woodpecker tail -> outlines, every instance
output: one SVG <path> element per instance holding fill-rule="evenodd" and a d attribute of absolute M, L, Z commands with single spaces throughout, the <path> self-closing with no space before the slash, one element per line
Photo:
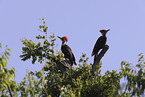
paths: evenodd
<path fill-rule="evenodd" d="M 77 65 L 75 61 L 74 60 L 74 64 Z"/>
<path fill-rule="evenodd" d="M 91 56 L 93 56 L 95 54 L 92 52 Z"/>
<path fill-rule="evenodd" d="M 77 65 L 75 61 L 71 61 L 71 66 L 72 66 L 74 65 L 72 64 Z"/>
<path fill-rule="evenodd" d="M 91 56 L 97 55 L 99 53 L 96 53 L 92 52 Z"/>

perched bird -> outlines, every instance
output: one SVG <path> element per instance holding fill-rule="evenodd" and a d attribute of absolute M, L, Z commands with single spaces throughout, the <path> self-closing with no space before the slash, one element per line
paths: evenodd
<path fill-rule="evenodd" d="M 72 67 L 73 64 L 77 65 L 75 61 L 75 58 L 73 53 L 72 52 L 71 48 L 67 45 L 66 44 L 67 40 L 68 42 L 68 38 L 65 36 L 61 38 L 62 37 L 57 36 L 62 42 L 61 49 L 62 53 L 63 53 L 65 58 L 69 59 L 69 60 L 71 64 Z"/>
<path fill-rule="evenodd" d="M 103 35 L 99 37 L 94 47 L 92 54 L 92 57 L 94 55 L 98 55 L 98 52 L 105 46 L 107 39 L 106 34 L 110 29 L 106 30 L 100 30 L 101 34 Z"/>

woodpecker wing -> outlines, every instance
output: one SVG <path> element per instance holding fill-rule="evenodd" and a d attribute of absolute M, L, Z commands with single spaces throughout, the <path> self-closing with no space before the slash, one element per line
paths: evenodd
<path fill-rule="evenodd" d="M 76 65 L 75 58 L 70 47 L 67 45 L 63 45 L 61 48 L 63 55 L 64 53 L 65 58 L 68 58 L 70 61 L 72 66 L 74 62 L 75 66 Z"/>
<path fill-rule="evenodd" d="M 75 61 L 75 58 L 73 52 L 72 54 L 73 62 L 76 66 L 77 65 Z"/>
<path fill-rule="evenodd" d="M 94 47 L 92 54 L 92 56 L 98 54 L 99 50 L 102 49 L 106 42 L 107 38 L 104 36 L 100 36 L 97 41 Z"/>

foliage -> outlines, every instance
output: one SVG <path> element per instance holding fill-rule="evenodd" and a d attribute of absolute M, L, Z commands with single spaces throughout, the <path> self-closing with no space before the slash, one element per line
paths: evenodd
<path fill-rule="evenodd" d="M 16 83 L 14 80 L 15 76 L 15 69 L 13 68 L 12 67 L 9 71 L 7 68 L 7 60 L 8 60 L 10 55 L 9 51 L 13 51 L 12 50 L 11 48 L 7 48 L 7 45 L 6 48 L 5 52 L 1 54 L 0 61 L 0 96 L 3 97 L 8 96 L 6 95 L 10 95 L 13 96 L 11 95 L 17 96 L 16 90 L 17 92 L 18 89 Z M 2 47 L 0 43 L 0 45 L 0 50 Z"/>
<path fill-rule="evenodd" d="M 145 65 L 144 56 L 142 53 L 137 56 L 139 56 L 138 63 L 136 66 L 136 68 L 133 68 L 130 63 L 124 62 L 124 60 L 121 64 L 121 68 L 123 77 L 127 79 L 127 84 L 125 88 L 125 92 L 124 93 L 127 91 L 131 92 L 130 96 L 131 95 L 132 96 L 136 95 L 139 96 L 144 93 L 145 87 Z M 139 70 L 136 70 L 137 69 Z"/>
<path fill-rule="evenodd" d="M 138 64 L 133 68 L 130 63 L 123 61 L 121 63 L 121 70 L 119 71 L 114 70 L 110 71 L 106 71 L 104 75 L 101 74 L 101 67 L 102 63 L 101 63 L 96 67 L 95 72 L 96 70 L 96 74 L 94 77 L 92 74 L 92 63 L 88 64 L 87 62 L 89 58 L 84 54 L 81 56 L 77 67 L 73 67 L 72 65 L 72 69 L 69 65 L 70 63 L 66 60 L 65 60 L 64 56 L 59 50 L 55 50 L 56 45 L 55 41 L 56 39 L 54 34 L 50 35 L 49 39 L 47 39 L 47 32 L 48 28 L 46 25 L 44 18 L 42 19 L 43 23 L 43 24 L 39 26 L 39 30 L 45 35 L 40 35 L 36 36 L 36 39 L 39 39 L 38 43 L 35 43 L 31 40 L 26 39 L 21 41 L 24 45 L 24 47 L 22 47 L 22 55 L 20 55 L 23 61 L 30 59 L 32 60 L 32 64 L 33 64 L 37 61 L 41 64 L 45 64 L 42 70 L 34 72 L 30 71 L 27 71 L 28 73 L 22 82 L 18 84 L 14 81 L 15 73 L 14 67 L 10 70 L 7 69 L 6 64 L 7 66 L 7 61 L 9 54 L 7 51 L 4 53 L 0 59 L 0 67 L 1 65 L 0 72 L 0 82 L 1 80 L 0 87 L 0 93 L 2 97 L 10 95 L 11 97 L 16 96 L 14 97 L 20 96 L 29 97 L 27 96 L 36 97 L 34 96 L 41 97 L 59 97 L 61 94 L 61 97 L 109 97 L 107 96 L 114 97 L 123 97 L 138 96 L 143 94 L 144 93 L 145 83 L 145 71 L 144 66 L 145 68 L 144 55 L 140 53 L 139 57 Z M 127 82 L 124 90 L 121 90 L 120 81 L 123 77 Z M 10 48 L 7 49 L 10 50 Z"/>

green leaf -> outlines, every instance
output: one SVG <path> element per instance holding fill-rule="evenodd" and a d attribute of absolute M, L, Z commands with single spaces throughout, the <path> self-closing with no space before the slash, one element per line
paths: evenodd
<path fill-rule="evenodd" d="M 41 29 L 42 28 L 40 24 L 39 28 Z"/>
<path fill-rule="evenodd" d="M 7 48 L 7 50 L 12 51 L 12 49 L 11 48 Z"/>
<path fill-rule="evenodd" d="M 42 75 L 41 72 L 37 72 L 36 75 L 39 79 Z"/>
<path fill-rule="evenodd" d="M 80 59 L 79 62 L 82 62 L 83 60 L 84 59 Z"/>
<path fill-rule="evenodd" d="M 0 42 L 0 44 L 0 50 L 2 47 Z"/>

